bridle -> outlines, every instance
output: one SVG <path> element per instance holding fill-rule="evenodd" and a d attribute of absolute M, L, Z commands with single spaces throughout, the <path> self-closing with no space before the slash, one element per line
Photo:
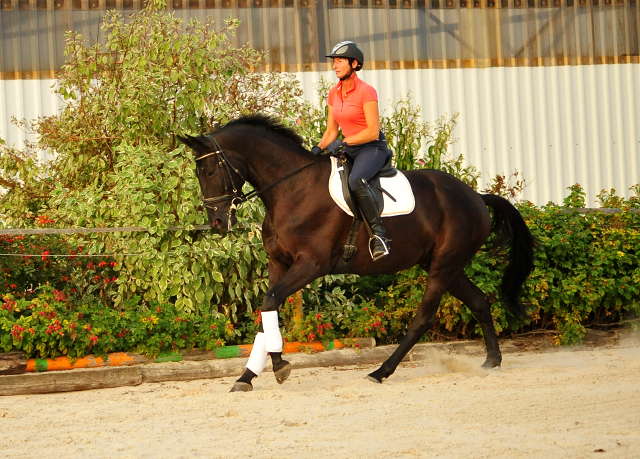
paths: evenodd
<path fill-rule="evenodd" d="M 205 135 L 213 144 L 215 150 L 198 157 L 194 160 L 197 162 L 207 157 L 217 155 L 217 167 L 226 173 L 223 177 L 224 188 L 223 195 L 216 197 L 203 197 L 203 207 L 218 211 L 216 204 L 220 202 L 231 201 L 231 204 L 229 208 L 227 221 L 229 231 L 231 228 L 231 216 L 240 204 L 259 195 L 265 191 L 284 181 L 308 167 L 316 163 L 327 155 L 321 155 L 313 161 L 285 176 L 259 190 L 253 190 L 246 194 L 241 192 L 236 185 L 233 179 L 232 170 L 242 179 L 243 183 L 248 182 L 238 168 L 233 166 L 227 157 L 223 149 L 215 138 L 211 134 Z"/>

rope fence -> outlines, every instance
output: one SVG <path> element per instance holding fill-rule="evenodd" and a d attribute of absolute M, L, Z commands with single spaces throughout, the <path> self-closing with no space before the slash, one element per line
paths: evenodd
<path fill-rule="evenodd" d="M 128 232 L 146 232 L 150 229 L 142 227 L 115 227 L 113 228 L 73 228 L 53 229 L 49 228 L 39 229 L 0 229 L 0 235 L 25 235 L 48 234 L 78 234 L 101 233 Z M 194 229 L 188 229 L 184 227 L 171 226 L 166 229 L 172 231 L 188 230 L 203 231 L 212 229 L 207 225 L 194 225 Z"/>
<path fill-rule="evenodd" d="M 5 235 L 30 235 L 53 234 L 80 234 L 103 233 L 134 232 L 148 232 L 150 229 L 143 227 L 114 227 L 112 228 L 68 228 L 54 229 L 50 228 L 36 229 L 4 229 L 0 228 L 0 236 Z M 136 253 L 100 254 L 44 254 L 40 253 L 28 254 L 18 254 L 0 253 L 0 257 L 57 257 L 61 258 L 90 257 L 140 256 L 153 256 L 152 254 Z M 590 213 L 619 214 L 624 212 L 633 213 L 640 213 L 640 209 L 595 208 L 578 208 L 574 209 L 563 209 L 562 213 L 577 213 L 586 214 Z M 194 225 L 194 227 L 189 229 L 177 226 L 171 226 L 166 229 L 169 231 L 179 231 L 183 230 L 192 231 L 207 231 L 211 229 L 208 225 Z M 251 246 L 259 245 L 261 244 L 247 244 Z M 167 255 L 172 253 L 165 252 Z"/>
<path fill-rule="evenodd" d="M 132 232 L 145 232 L 150 230 L 148 228 L 140 227 L 115 227 L 111 228 L 70 228 L 54 229 L 50 228 L 36 229 L 0 229 L 0 235 L 32 235 L 55 234 L 80 234 L 103 233 Z M 154 254 L 134 253 L 96 254 L 48 254 L 38 253 L 28 254 L 0 253 L 0 257 L 14 257 L 29 258 L 33 257 L 52 258 L 70 258 L 83 257 L 87 258 L 125 256 L 146 256 L 151 258 Z M 178 231 L 182 230 L 195 231 L 206 231 L 212 229 L 207 225 L 195 225 L 191 230 L 184 227 L 171 226 L 166 229 L 169 231 Z M 173 252 L 162 252 L 165 254 L 176 254 Z M 249 244 L 253 246 L 258 244 Z"/>

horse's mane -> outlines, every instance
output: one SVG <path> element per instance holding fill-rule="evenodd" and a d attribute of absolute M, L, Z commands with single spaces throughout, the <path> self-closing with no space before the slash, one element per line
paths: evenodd
<path fill-rule="evenodd" d="M 214 133 L 220 133 L 229 129 L 245 126 L 260 127 L 270 132 L 282 135 L 292 141 L 299 146 L 303 146 L 304 139 L 292 129 L 286 126 L 280 121 L 273 117 L 263 114 L 254 114 L 241 117 L 228 123 L 222 127 L 215 130 Z"/>

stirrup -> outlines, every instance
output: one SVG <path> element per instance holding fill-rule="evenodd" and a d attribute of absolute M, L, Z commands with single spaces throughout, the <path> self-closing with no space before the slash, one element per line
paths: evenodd
<path fill-rule="evenodd" d="M 369 240 L 369 251 L 373 261 L 375 261 L 389 254 L 389 248 L 387 243 L 389 240 L 374 234 Z M 373 251 L 372 250 L 372 246 L 371 242 L 375 240 L 375 239 L 379 240 L 384 248 L 385 252 L 374 257 Z"/>

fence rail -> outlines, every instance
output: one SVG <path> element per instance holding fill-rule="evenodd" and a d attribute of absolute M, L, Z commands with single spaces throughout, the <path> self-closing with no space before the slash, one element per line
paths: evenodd
<path fill-rule="evenodd" d="M 127 232 L 142 232 L 149 231 L 149 228 L 139 227 L 116 227 L 112 228 L 74 228 L 52 229 L 0 229 L 0 235 L 24 235 L 47 234 L 79 234 L 102 233 Z M 562 212 L 569 213 L 575 212 L 584 214 L 591 213 L 616 214 L 625 212 L 634 213 L 640 213 L 640 209 L 594 208 L 577 208 L 575 209 L 563 209 Z M 188 230 L 189 231 L 206 231 L 212 229 L 207 225 L 195 225 L 191 230 L 184 227 L 171 226 L 166 229 L 172 231 Z"/>
<path fill-rule="evenodd" d="M 0 235 L 24 235 L 47 234 L 78 234 L 101 233 L 128 232 L 145 232 L 150 230 L 148 228 L 140 227 L 116 227 L 112 228 L 74 228 L 52 229 L 48 228 L 42 229 L 0 229 Z M 207 225 L 195 225 L 191 230 L 184 227 L 171 226 L 167 228 L 170 231 L 178 231 L 182 230 L 193 231 L 203 231 L 212 229 Z"/>

